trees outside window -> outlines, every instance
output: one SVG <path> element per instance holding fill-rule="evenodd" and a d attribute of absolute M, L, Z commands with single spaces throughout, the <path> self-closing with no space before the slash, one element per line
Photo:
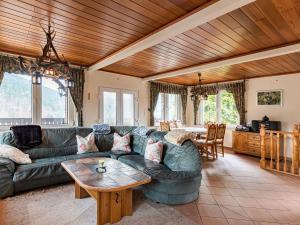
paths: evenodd
<path fill-rule="evenodd" d="M 207 100 L 201 101 L 199 112 L 200 122 L 201 124 L 205 124 L 206 122 L 223 123 L 227 124 L 228 125 L 234 125 L 234 126 L 239 124 L 239 114 L 236 107 L 233 95 L 225 90 L 221 90 L 217 95 L 209 95 Z"/>

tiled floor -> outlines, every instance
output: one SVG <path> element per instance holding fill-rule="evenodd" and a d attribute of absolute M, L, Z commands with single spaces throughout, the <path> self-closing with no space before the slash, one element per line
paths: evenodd
<path fill-rule="evenodd" d="M 247 156 L 235 154 L 228 151 L 224 158 L 219 156 L 218 160 L 204 162 L 203 167 L 203 178 L 200 190 L 200 196 L 197 201 L 187 205 L 174 207 L 180 212 L 194 221 L 199 224 L 208 225 L 279 225 L 295 224 L 300 225 L 300 178 L 273 173 L 260 169 L 259 164 L 259 159 Z"/>

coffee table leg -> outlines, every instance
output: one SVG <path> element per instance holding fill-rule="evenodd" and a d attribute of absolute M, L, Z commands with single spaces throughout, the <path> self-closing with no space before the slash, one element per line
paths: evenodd
<path fill-rule="evenodd" d="M 80 199 L 84 198 L 89 196 L 89 195 L 86 191 L 86 190 L 81 187 L 76 181 L 75 183 L 75 198 Z"/>
<path fill-rule="evenodd" d="M 132 190 L 123 190 L 125 191 L 104 193 L 97 192 L 96 196 L 95 196 L 97 203 L 97 225 L 102 225 L 109 222 L 110 223 L 115 223 L 119 221 L 120 221 L 123 216 L 131 216 L 132 214 Z"/>

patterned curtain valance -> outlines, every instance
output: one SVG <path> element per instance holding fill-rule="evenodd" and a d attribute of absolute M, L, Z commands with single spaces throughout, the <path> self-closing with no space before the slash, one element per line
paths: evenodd
<path fill-rule="evenodd" d="M 182 85 L 177 85 L 164 83 L 158 82 L 150 82 L 150 89 L 157 91 L 160 93 L 177 94 L 183 95 L 187 95 L 188 94 L 187 87 Z"/>
<path fill-rule="evenodd" d="M 186 113 L 187 99 L 188 91 L 186 86 L 170 84 L 158 82 L 150 82 L 150 109 L 149 107 L 150 115 L 150 126 L 154 126 L 154 112 L 157 102 L 159 94 L 160 93 L 174 94 L 178 94 L 181 95 L 182 109 L 182 121 L 184 125 L 186 122 Z"/>
<path fill-rule="evenodd" d="M 14 73 L 19 74 L 23 72 L 23 71 L 20 70 L 19 62 L 18 58 L 14 57 L 7 56 L 1 55 L 0 56 L 0 86 L 3 79 L 4 73 L 6 72 L 10 73 Z"/>
<path fill-rule="evenodd" d="M 243 82 L 235 82 L 218 84 L 208 85 L 204 85 L 200 87 L 202 88 L 196 87 L 197 88 L 192 88 L 191 92 L 194 93 L 199 94 L 205 92 L 209 95 L 215 95 L 221 90 L 225 90 L 233 94 L 236 106 L 240 116 L 240 124 L 244 125 L 246 124 L 246 120 L 245 99 L 245 92 L 246 90 L 245 85 L 245 81 L 241 81 Z M 194 123 L 196 123 L 196 118 L 198 114 L 198 109 L 200 102 L 196 102 L 195 104 L 194 102 Z"/>

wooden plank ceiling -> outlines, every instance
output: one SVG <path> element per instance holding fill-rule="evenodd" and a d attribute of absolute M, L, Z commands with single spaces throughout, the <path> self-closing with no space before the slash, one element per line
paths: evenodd
<path fill-rule="evenodd" d="M 66 59 L 73 63 L 88 66 L 139 39 L 168 23 L 202 5 L 206 4 L 209 0 L 55 0 L 0 0 L 0 50 L 23 55 L 37 56 L 41 54 L 40 44 L 45 44 L 45 37 L 39 24 L 46 26 L 49 20 L 53 22 L 57 33 L 54 43 L 59 53 L 64 55 Z M 146 77 L 191 66 L 239 55 L 281 45 L 300 41 L 300 0 L 257 0 L 257 1 L 161 43 L 106 67 L 101 70 L 139 77 Z M 204 72 L 205 83 L 217 82 L 261 76 L 266 76 L 299 71 L 300 56 L 297 52 L 293 54 L 231 66 L 224 67 Z M 162 81 L 188 85 L 194 85 L 197 79 L 195 73 L 176 77 L 162 79 Z"/>
<path fill-rule="evenodd" d="M 264 76 L 281 75 L 292 73 L 300 73 L 300 53 L 294 53 L 281 56 L 260 60 L 228 66 L 226 66 L 211 70 L 202 72 L 203 83 L 211 83 L 243 79 L 248 79 L 260 77 Z M 161 81 L 166 82 L 178 84 L 191 85 L 196 85 L 198 82 L 198 77 L 197 73 L 193 73 L 180 76 L 161 79 Z"/>
<path fill-rule="evenodd" d="M 57 33 L 54 43 L 59 53 L 63 53 L 66 59 L 76 64 L 80 64 L 87 66 L 144 36 L 156 29 L 170 22 L 207 2 L 206 0 L 154 0 L 150 1 L 132 0 L 100 0 L 96 1 L 90 0 L 22 0 L 18 1 L 14 0 L 0 0 L 0 50 L 35 56 L 41 54 L 41 49 L 40 44 L 45 44 L 45 36 L 39 24 L 47 25 L 49 20 L 54 23 L 54 27 Z"/>

